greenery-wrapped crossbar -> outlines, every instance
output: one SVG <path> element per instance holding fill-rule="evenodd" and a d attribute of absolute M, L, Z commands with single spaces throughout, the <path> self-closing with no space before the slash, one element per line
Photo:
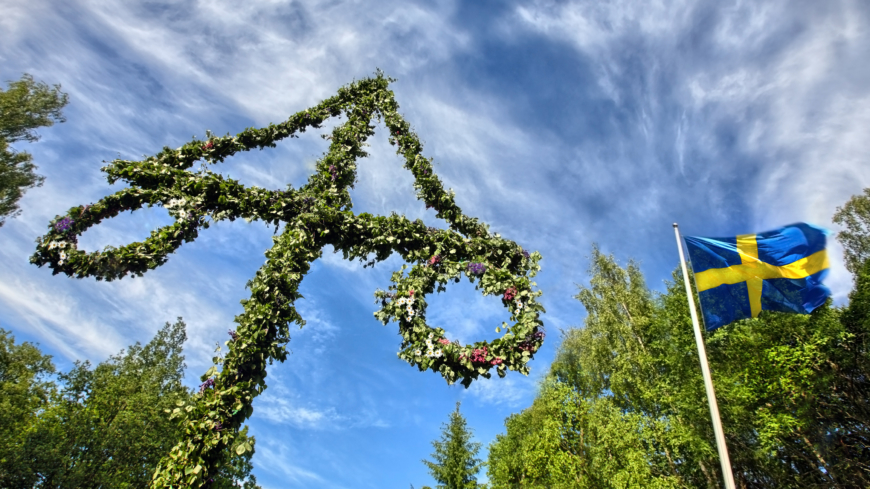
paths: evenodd
<path fill-rule="evenodd" d="M 371 265 L 397 252 L 413 266 L 394 272 L 389 290 L 374 292 L 383 307 L 374 315 L 385 324 L 396 319 L 403 341 L 399 357 L 420 369 L 439 372 L 450 384 L 458 380 L 466 387 L 479 376 L 489 377 L 493 368 L 502 378 L 508 369 L 528 374 L 527 363 L 543 343 L 541 308 L 531 279 L 539 269 L 540 254 L 525 251 L 515 243 L 490 232 L 479 220 L 464 215 L 434 173 L 431 161 L 421 156 L 422 143 L 399 114 L 389 80 L 379 70 L 375 76 L 341 88 L 337 95 L 276 125 L 246 130 L 237 135 L 194 140 L 175 150 L 168 148 L 142 161 L 114 160 L 104 168 L 110 183 L 125 180 L 130 186 L 87 206 L 74 207 L 51 223 L 30 262 L 49 266 L 55 274 L 111 280 L 141 274 L 162 264 L 184 242 L 194 240 L 210 220 L 259 219 L 276 226 L 286 222 L 283 232 L 273 238 L 274 246 L 265 253 L 267 261 L 248 284 L 252 297 L 242 301 L 244 313 L 236 317 L 237 329 L 232 333 L 228 352 L 202 378 L 201 394 L 194 404 L 180 406 L 173 414 L 184 418 L 186 439 L 165 458 L 154 475 L 153 487 L 205 487 L 222 462 L 225 449 L 231 446 L 240 426 L 252 413 L 252 400 L 265 389 L 266 363 L 286 359 L 290 322 L 305 325 L 294 306 L 302 279 L 327 244 L 346 257 Z M 390 142 L 405 159 L 405 167 L 413 173 L 417 195 L 449 224 L 449 229 L 436 229 L 398 215 L 380 216 L 353 213 L 349 191 L 356 179 L 356 159 L 367 155 L 361 147 L 374 132 L 373 117 L 383 121 L 390 132 Z M 348 120 L 331 131 L 329 152 L 316 164 L 316 172 L 300 189 L 272 190 L 246 186 L 203 168 L 198 172 L 188 171 L 198 159 L 214 165 L 239 151 L 275 146 L 276 142 L 343 114 Z M 444 291 L 448 281 L 459 281 L 463 273 L 483 294 L 501 296 L 514 324 L 502 323 L 503 338 L 464 346 L 445 338 L 445 331 L 426 324 L 426 294 Z M 153 232 L 147 240 L 91 253 L 76 249 L 77 236 L 92 226 L 123 211 L 162 204 L 177 221 Z"/>

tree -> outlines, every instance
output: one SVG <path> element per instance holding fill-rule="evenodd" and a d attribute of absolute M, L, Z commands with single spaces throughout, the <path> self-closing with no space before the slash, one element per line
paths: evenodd
<path fill-rule="evenodd" d="M 481 447 L 481 443 L 471 442 L 472 433 L 467 427 L 467 422 L 459 411 L 460 403 L 457 402 L 455 411 L 451 413 L 449 423 L 443 424 L 441 439 L 432 442 L 435 451 L 430 455 L 435 461 L 422 460 L 438 484 L 437 489 L 471 489 L 477 487 L 476 476 L 483 464 L 482 460 L 475 458 Z"/>
<path fill-rule="evenodd" d="M 148 487 L 157 464 L 166 451 L 182 438 L 180 425 L 166 414 L 180 403 L 189 401 L 195 394 L 181 384 L 184 367 L 182 349 L 186 336 L 184 323 L 180 319 L 174 324 L 166 324 L 149 343 L 143 346 L 138 343 L 92 368 L 88 362 L 77 362 L 70 371 L 59 375 L 59 385 L 54 396 L 41 410 L 31 413 L 38 419 L 25 430 L 18 430 L 16 449 L 20 455 L 6 472 L 17 474 L 13 481 L 1 486 L 53 488 L 67 487 L 96 488 L 100 487 L 139 488 Z M 235 453 L 213 478 L 212 488 L 257 487 L 255 478 L 250 475 L 253 448 L 241 455 Z M 239 443 L 255 444 L 244 427 L 237 436 Z"/>
<path fill-rule="evenodd" d="M 695 348 L 682 275 L 677 268 L 663 295 L 649 293 L 638 268 L 632 261 L 625 270 L 593 248 L 590 287 L 581 287 L 577 297 L 589 312 L 582 329 L 566 330 L 547 380 L 530 408 L 506 420 L 507 434 L 497 436 L 489 449 L 488 471 L 493 488 L 510 487 L 718 487 L 721 479 L 711 423 Z M 846 308 L 832 307 L 830 301 L 807 316 L 763 311 L 758 318 L 740 321 L 706 334 L 707 351 L 736 482 L 741 487 L 870 487 L 870 401 L 870 262 L 857 275 L 856 287 Z"/>
<path fill-rule="evenodd" d="M 0 329 L 0 487 L 13 487 L 21 476 L 13 467 L 20 467 L 23 461 L 22 438 L 21 434 L 29 431 L 37 420 L 38 413 L 46 408 L 54 391 L 54 385 L 46 378 L 56 371 L 50 356 L 42 354 L 36 345 L 29 343 L 16 344 L 10 332 Z"/>
<path fill-rule="evenodd" d="M 48 127 L 57 122 L 65 122 L 61 110 L 68 102 L 68 95 L 60 91 L 60 85 L 49 86 L 41 82 L 35 82 L 30 75 L 24 74 L 19 81 L 10 82 L 7 91 L 0 90 L 0 227 L 4 224 L 5 218 L 17 216 L 20 212 L 17 204 L 26 189 L 43 185 L 44 177 L 35 174 L 36 167 L 32 161 L 32 156 L 25 152 L 16 152 L 8 146 L 20 140 L 35 142 L 40 138 L 34 130 L 40 127 Z"/>
<path fill-rule="evenodd" d="M 489 449 L 488 472 L 493 487 L 675 487 L 689 480 L 700 487 L 708 484 L 701 468 L 711 461 L 694 459 L 692 466 L 681 466 L 678 454 L 699 450 L 704 453 L 705 442 L 684 423 L 671 416 L 676 395 L 675 386 L 688 397 L 704 392 L 696 362 L 687 369 L 679 355 L 670 366 L 661 361 L 662 351 L 692 346 L 691 327 L 681 331 L 681 324 L 656 321 L 656 300 L 648 290 L 639 267 L 632 261 L 625 270 L 618 266 L 612 256 L 605 256 L 593 245 L 589 287 L 580 287 L 577 296 L 588 312 L 583 328 L 565 331 L 550 373 L 533 405 L 525 411 L 506 420 L 507 434 L 498 436 Z"/>
<path fill-rule="evenodd" d="M 865 188 L 862 195 L 854 195 L 841 207 L 837 208 L 832 220 L 837 224 L 841 225 L 846 228 L 837 234 L 837 238 L 844 248 L 844 257 L 846 268 L 855 275 L 870 256 L 870 188 Z"/>

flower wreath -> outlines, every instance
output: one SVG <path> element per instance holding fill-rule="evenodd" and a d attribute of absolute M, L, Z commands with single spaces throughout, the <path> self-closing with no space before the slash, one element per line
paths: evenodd
<path fill-rule="evenodd" d="M 536 274 L 540 257 L 489 231 L 478 219 L 465 216 L 454 202 L 454 192 L 444 190 L 429 160 L 421 156 L 422 144 L 398 112 L 398 105 L 387 85 L 393 81 L 378 71 L 375 76 L 339 89 L 338 94 L 280 124 L 219 138 L 208 132 L 206 141 L 194 140 L 175 150 L 168 148 L 141 161 L 115 160 L 103 168 L 110 184 L 122 179 L 131 185 L 90 205 L 75 207 L 54 220 L 29 261 L 39 266 L 48 265 L 54 274 L 110 280 L 140 275 L 163 264 L 183 242 L 193 241 L 210 220 L 259 219 L 276 226 L 285 221 L 284 231 L 273 238 L 274 246 L 265 253 L 267 261 L 248 284 L 252 297 L 242 301 L 244 313 L 236 317 L 237 329 L 232 331 L 226 356 L 214 360 L 224 368 L 211 367 L 195 403 L 177 408 L 173 415 L 184 417 L 187 442 L 180 442 L 161 463 L 153 479 L 153 487 L 205 486 L 220 464 L 222 451 L 231 445 L 240 426 L 252 413 L 252 399 L 265 389 L 266 362 L 286 360 L 290 322 L 305 323 L 294 307 L 300 281 L 327 244 L 342 252 L 346 259 L 360 259 L 368 267 L 396 252 L 413 265 L 406 276 L 407 265 L 392 275 L 390 290 L 374 292 L 382 307 L 374 315 L 385 324 L 396 319 L 403 341 L 399 357 L 423 370 L 438 371 L 450 384 L 458 380 L 466 387 L 479 376 L 489 377 L 493 367 L 502 378 L 508 369 L 528 374 L 527 363 L 541 346 L 544 336 L 539 315 L 545 309 L 534 300 L 541 294 L 530 279 Z M 390 131 L 390 142 L 405 159 L 404 167 L 413 173 L 418 197 L 449 223 L 449 229 L 436 229 L 398 215 L 353 214 L 349 191 L 356 179 L 356 159 L 367 155 L 362 149 L 365 140 L 374 133 L 373 117 L 383 120 Z M 317 164 L 317 170 L 303 187 L 280 191 L 249 187 L 210 171 L 207 167 L 241 151 L 274 146 L 276 142 L 344 113 L 348 121 L 332 130 L 330 150 Z M 463 346 L 446 338 L 443 330 L 426 324 L 426 294 L 444 291 L 449 280 L 459 281 L 463 273 L 486 295 L 499 295 L 512 315 L 513 326 L 504 323 L 495 331 L 506 330 L 503 338 Z M 176 221 L 155 231 L 145 241 L 89 253 L 77 248 L 77 237 L 92 226 L 123 211 L 140 209 L 144 206 L 164 205 Z M 188 171 L 198 160 L 204 162 L 199 172 Z"/>

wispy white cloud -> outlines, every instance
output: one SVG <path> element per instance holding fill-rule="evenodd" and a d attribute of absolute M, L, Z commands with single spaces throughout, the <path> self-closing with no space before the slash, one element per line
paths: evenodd
<path fill-rule="evenodd" d="M 829 226 L 833 210 L 852 194 L 858 193 L 870 174 L 863 160 L 870 146 L 862 135 L 870 114 L 870 90 L 856 80 L 866 80 L 867 69 L 855 61 L 867 53 L 867 14 L 859 2 L 842 1 L 808 7 L 814 21 L 806 22 L 807 9 L 794 9 L 792 2 L 729 2 L 716 7 L 696 2 L 655 2 L 640 10 L 630 1 L 605 3 L 577 2 L 558 3 L 538 2 L 516 8 L 518 23 L 550 37 L 567 40 L 580 52 L 594 60 L 599 87 L 619 105 L 638 103 L 645 107 L 639 120 L 643 128 L 650 115 L 657 125 L 668 124 L 668 104 L 678 107 L 678 118 L 673 118 L 677 134 L 645 129 L 641 132 L 652 138 L 674 137 L 675 159 L 685 179 L 688 166 L 692 175 L 702 175 L 705 186 L 713 190 L 706 195 L 707 202 L 726 202 L 738 195 L 745 195 L 752 213 L 750 226 L 760 230 L 802 220 Z M 647 90 L 655 90 L 656 72 L 668 67 L 664 75 L 672 86 L 666 98 L 626 99 L 632 93 L 617 89 L 633 74 L 623 71 L 632 64 L 618 63 L 627 48 L 636 50 L 635 56 L 645 58 Z M 665 194 L 647 194 L 641 213 L 655 214 L 666 208 Z M 836 292 L 841 298 L 850 286 L 841 262 L 835 262 L 832 280 Z M 721 160 L 726 128 L 742 162 Z M 720 193 L 726 181 L 738 194 Z M 728 221 L 728 210 L 713 218 Z M 702 160 L 716 166 L 700 167 Z"/>
<path fill-rule="evenodd" d="M 473 383 L 465 393 L 484 405 L 502 405 L 512 408 L 519 408 L 530 403 L 533 399 L 536 391 L 536 382 L 530 377 L 521 375 L 510 371 L 505 378 L 499 378 L 495 375 L 490 379 L 481 379 Z"/>
<path fill-rule="evenodd" d="M 284 485 L 281 487 L 287 487 L 287 483 L 294 484 L 306 484 L 317 483 L 321 485 L 326 482 L 324 478 L 315 472 L 301 467 L 290 462 L 295 459 L 285 445 L 279 444 L 272 442 L 262 442 L 258 441 L 255 450 L 256 450 L 255 457 L 259 462 L 258 466 L 261 470 L 282 476 Z"/>

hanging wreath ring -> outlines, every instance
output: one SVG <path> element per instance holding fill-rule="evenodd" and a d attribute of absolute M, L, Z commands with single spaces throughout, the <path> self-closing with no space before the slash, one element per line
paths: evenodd
<path fill-rule="evenodd" d="M 459 381 L 467 388 L 478 376 L 490 377 L 492 368 L 502 377 L 510 370 L 528 374 L 528 362 L 540 348 L 544 335 L 539 314 L 544 312 L 532 279 L 539 269 L 540 255 L 488 231 L 487 225 L 463 214 L 450 191 L 445 191 L 429 160 L 421 156 L 422 144 L 401 116 L 389 85 L 393 81 L 378 71 L 375 76 L 341 88 L 337 95 L 280 123 L 260 129 L 248 129 L 234 136 L 217 137 L 207 131 L 207 140 L 194 140 L 177 149 L 168 148 L 141 161 L 115 160 L 103 168 L 110 184 L 122 180 L 131 185 L 90 205 L 75 207 L 51 222 L 47 233 L 39 239 L 30 263 L 51 268 L 53 273 L 108 281 L 140 275 L 165 263 L 168 256 L 214 222 L 225 219 L 260 220 L 285 229 L 273 238 L 274 245 L 265 253 L 267 261 L 247 284 L 252 296 L 243 302 L 244 312 L 236 317 L 227 354 L 202 376 L 203 384 L 194 404 L 180 406 L 171 414 L 184 418 L 186 438 L 163 459 L 154 476 L 152 487 L 204 486 L 220 466 L 224 450 L 231 446 L 244 420 L 252 415 L 252 400 L 265 389 L 266 363 L 286 360 L 290 323 L 306 324 L 294 306 L 301 280 L 327 244 L 342 252 L 345 259 L 359 260 L 369 266 L 397 253 L 409 264 L 393 274 L 388 289 L 374 292 L 382 308 L 374 314 L 381 322 L 398 321 L 402 344 L 398 356 L 418 368 L 440 373 L 449 384 Z M 356 160 L 367 155 L 362 149 L 366 139 L 374 133 L 373 117 L 383 121 L 390 132 L 390 142 L 405 159 L 404 167 L 412 172 L 418 197 L 448 223 L 449 229 L 436 229 L 395 214 L 384 216 L 353 213 L 349 190 L 356 180 Z M 299 189 L 273 190 L 249 187 L 207 169 L 242 150 L 262 149 L 342 114 L 348 121 L 332 129 L 330 150 L 316 165 L 316 172 Z M 486 295 L 500 296 L 514 324 L 503 323 L 495 329 L 505 333 L 500 339 L 464 345 L 446 338 L 444 329 L 426 324 L 426 295 L 446 290 L 447 284 L 464 276 Z M 91 227 L 126 210 L 135 211 L 146 206 L 165 206 L 176 222 L 155 230 L 143 241 L 91 253 L 78 249 L 77 237 Z M 190 170 L 197 161 L 203 163 L 199 172 Z"/>

